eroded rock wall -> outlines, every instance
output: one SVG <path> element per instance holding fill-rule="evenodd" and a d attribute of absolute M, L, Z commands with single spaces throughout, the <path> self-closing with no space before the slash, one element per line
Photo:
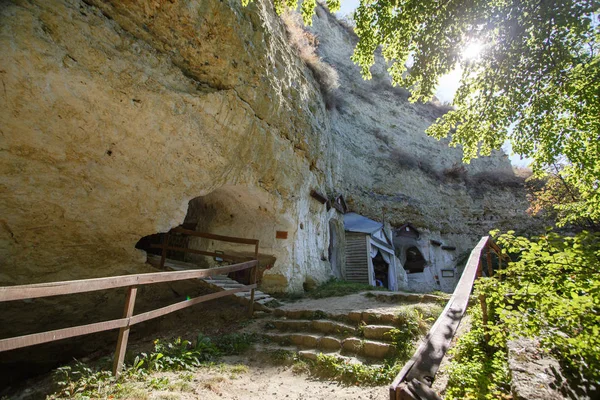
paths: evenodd
<path fill-rule="evenodd" d="M 227 229 L 223 234 L 254 235 L 270 244 L 274 230 L 290 231 L 287 241 L 275 249 L 278 263 L 270 272 L 274 290 L 299 290 L 307 272 L 321 281 L 329 277 L 329 265 L 321 259 L 321 250 L 327 248 L 327 235 L 312 235 L 327 225 L 329 217 L 324 207 L 311 210 L 310 189 L 326 186 L 330 178 L 327 151 L 331 148 L 326 110 L 312 75 L 286 43 L 282 27 L 269 1 L 257 1 L 245 8 L 237 1 L 181 1 L 177 2 L 52 0 L 3 2 L 0 12 L 0 70 L 1 188 L 0 284 L 17 284 L 129 273 L 144 270 L 145 254 L 133 247 L 142 236 L 167 230 L 183 222 L 189 200 L 228 186 L 243 187 L 267 200 L 272 228 L 267 232 Z M 298 230 L 298 221 L 304 221 L 305 230 Z"/>
<path fill-rule="evenodd" d="M 312 188 L 330 196 L 343 192 L 353 211 L 397 225 L 408 222 L 457 248 L 457 254 L 470 249 L 478 238 L 494 227 L 514 226 L 514 220 L 525 220 L 526 199 L 521 189 L 469 184 L 461 179 L 450 179 L 443 174 L 460 164 L 461 152 L 424 135 L 424 129 L 444 111 L 431 105 L 409 104 L 406 93 L 390 88 L 382 61 L 375 66 L 373 81 L 363 81 L 356 66 L 349 61 L 355 38 L 320 7 L 312 28 L 319 40 L 319 54 L 339 72 L 340 86 L 328 111 L 314 75 L 287 41 L 285 31 L 268 0 L 257 1 L 243 8 L 238 0 L 173 1 L 62 0 L 4 1 L 0 10 L 0 146 L 1 187 L 0 210 L 0 284 L 20 284 L 147 271 L 144 253 L 133 248 L 140 237 L 168 230 L 184 222 L 190 200 L 200 198 L 214 215 L 196 215 L 197 228 L 227 235 L 260 238 L 261 252 L 277 260 L 262 278 L 264 291 L 297 291 L 342 273 L 344 244 L 330 250 L 330 231 L 337 227 L 335 236 L 340 237 L 341 216 L 308 196 Z M 491 170 L 504 174 L 511 172 L 507 157 L 498 152 L 492 157 L 477 161 L 467 168 L 470 174 Z M 275 231 L 287 231 L 287 239 L 275 239 Z"/>

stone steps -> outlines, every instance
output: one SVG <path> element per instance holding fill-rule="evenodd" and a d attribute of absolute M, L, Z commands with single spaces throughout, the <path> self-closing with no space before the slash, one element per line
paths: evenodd
<path fill-rule="evenodd" d="M 276 329 L 280 331 L 303 331 L 318 332 L 326 334 L 332 334 L 346 336 L 355 335 L 357 331 L 357 327 L 341 322 L 321 319 L 317 320 L 280 319 L 270 319 L 265 321 L 265 325 L 267 329 Z"/>
<path fill-rule="evenodd" d="M 292 320 L 310 320 L 325 319 L 342 322 L 351 325 L 365 324 L 370 325 L 378 325 L 394 327 L 399 327 L 404 323 L 403 319 L 396 314 L 392 313 L 384 313 L 372 311 L 357 311 L 344 314 L 333 314 L 318 310 L 297 310 L 277 309 L 273 311 L 276 317 L 285 318 Z"/>
<path fill-rule="evenodd" d="M 332 336 L 320 335 L 308 333 L 271 333 L 263 333 L 262 337 L 271 341 L 285 346 L 294 345 L 303 350 L 308 349 L 342 353 L 355 355 L 373 359 L 382 359 L 395 355 L 395 347 L 391 344 L 378 341 L 368 340 L 356 337 L 341 339 Z"/>

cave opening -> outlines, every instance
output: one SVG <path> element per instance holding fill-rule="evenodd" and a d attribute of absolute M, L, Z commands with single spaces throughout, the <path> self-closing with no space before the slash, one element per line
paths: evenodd
<path fill-rule="evenodd" d="M 243 186 L 230 185 L 222 187 L 206 195 L 194 198 L 189 201 L 186 215 L 182 224 L 177 227 L 192 231 L 239 238 L 260 240 L 259 265 L 257 278 L 259 282 L 265 269 L 273 265 L 277 259 L 273 253 L 276 226 L 281 226 L 281 222 L 274 210 L 273 202 L 262 192 L 257 189 Z M 168 246 L 189 249 L 218 254 L 216 255 L 205 255 L 167 249 L 166 265 L 172 269 L 176 267 L 181 269 L 204 268 L 233 264 L 254 258 L 254 245 L 227 242 L 169 231 L 156 233 L 140 238 L 135 247 L 146 252 L 148 263 L 159 267 L 162 249 L 157 246 L 162 244 L 168 232 Z M 230 277 L 244 283 L 250 283 L 250 269 L 230 274 Z M 219 257 L 218 253 L 236 257 L 235 262 L 224 257 Z"/>
<path fill-rule="evenodd" d="M 374 271 L 375 282 L 375 286 L 382 287 L 390 289 L 389 284 L 389 264 L 385 260 L 380 250 L 377 254 L 372 260 Z"/>
<path fill-rule="evenodd" d="M 423 272 L 426 264 L 426 261 L 424 257 L 417 247 L 413 246 L 414 247 L 409 247 L 406 251 L 406 261 L 404 265 L 404 269 L 409 273 L 418 273 Z"/>

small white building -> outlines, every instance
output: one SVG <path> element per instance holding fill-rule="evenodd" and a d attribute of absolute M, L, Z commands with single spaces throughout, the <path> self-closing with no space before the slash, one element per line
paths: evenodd
<path fill-rule="evenodd" d="M 343 276 L 346 281 L 364 283 L 373 286 L 382 286 L 394 291 L 398 290 L 397 275 L 397 270 L 399 263 L 395 255 L 392 239 L 386 233 L 383 224 L 355 213 L 346 213 L 344 217 L 344 225 L 346 244 L 346 261 Z"/>

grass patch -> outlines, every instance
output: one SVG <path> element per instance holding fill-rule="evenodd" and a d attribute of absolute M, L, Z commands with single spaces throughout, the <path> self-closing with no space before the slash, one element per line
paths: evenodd
<path fill-rule="evenodd" d="M 369 386 L 376 386 L 390 383 L 399 372 L 404 364 L 404 360 L 394 359 L 386 360 L 383 365 L 368 365 L 356 363 L 352 363 L 331 355 L 319 354 L 316 360 L 308 360 L 299 362 L 294 365 L 295 371 L 302 372 L 307 372 L 311 375 L 318 378 L 323 379 L 333 380 L 350 385 Z"/>
<path fill-rule="evenodd" d="M 194 390 L 189 382 L 193 379 L 192 371 L 200 367 L 213 367 L 220 356 L 239 354 L 249 348 L 257 339 L 255 335 L 232 333 L 213 339 L 200 334 L 194 343 L 178 338 L 170 342 L 164 342 L 158 339 L 154 341 L 154 347 L 151 352 L 139 354 L 127 360 L 124 369 L 119 377 L 115 379 L 110 370 L 112 363 L 108 357 L 94 367 L 80 362 L 59 368 L 55 372 L 55 393 L 46 398 L 50 400 L 56 399 L 123 398 L 147 398 L 147 392 L 151 390 L 168 390 L 180 392 L 188 392 Z M 232 376 L 247 372 L 248 368 L 243 365 L 236 365 L 229 369 L 218 363 L 217 367 L 230 372 Z M 180 372 L 175 378 L 155 374 L 168 371 Z M 172 394 L 178 399 L 180 395 Z"/>
<path fill-rule="evenodd" d="M 322 298 L 343 296 L 358 293 L 363 291 L 378 290 L 388 290 L 380 287 L 374 287 L 367 284 L 343 281 L 341 280 L 333 279 L 317 287 L 313 290 L 307 293 L 307 297 L 317 299 Z"/>

